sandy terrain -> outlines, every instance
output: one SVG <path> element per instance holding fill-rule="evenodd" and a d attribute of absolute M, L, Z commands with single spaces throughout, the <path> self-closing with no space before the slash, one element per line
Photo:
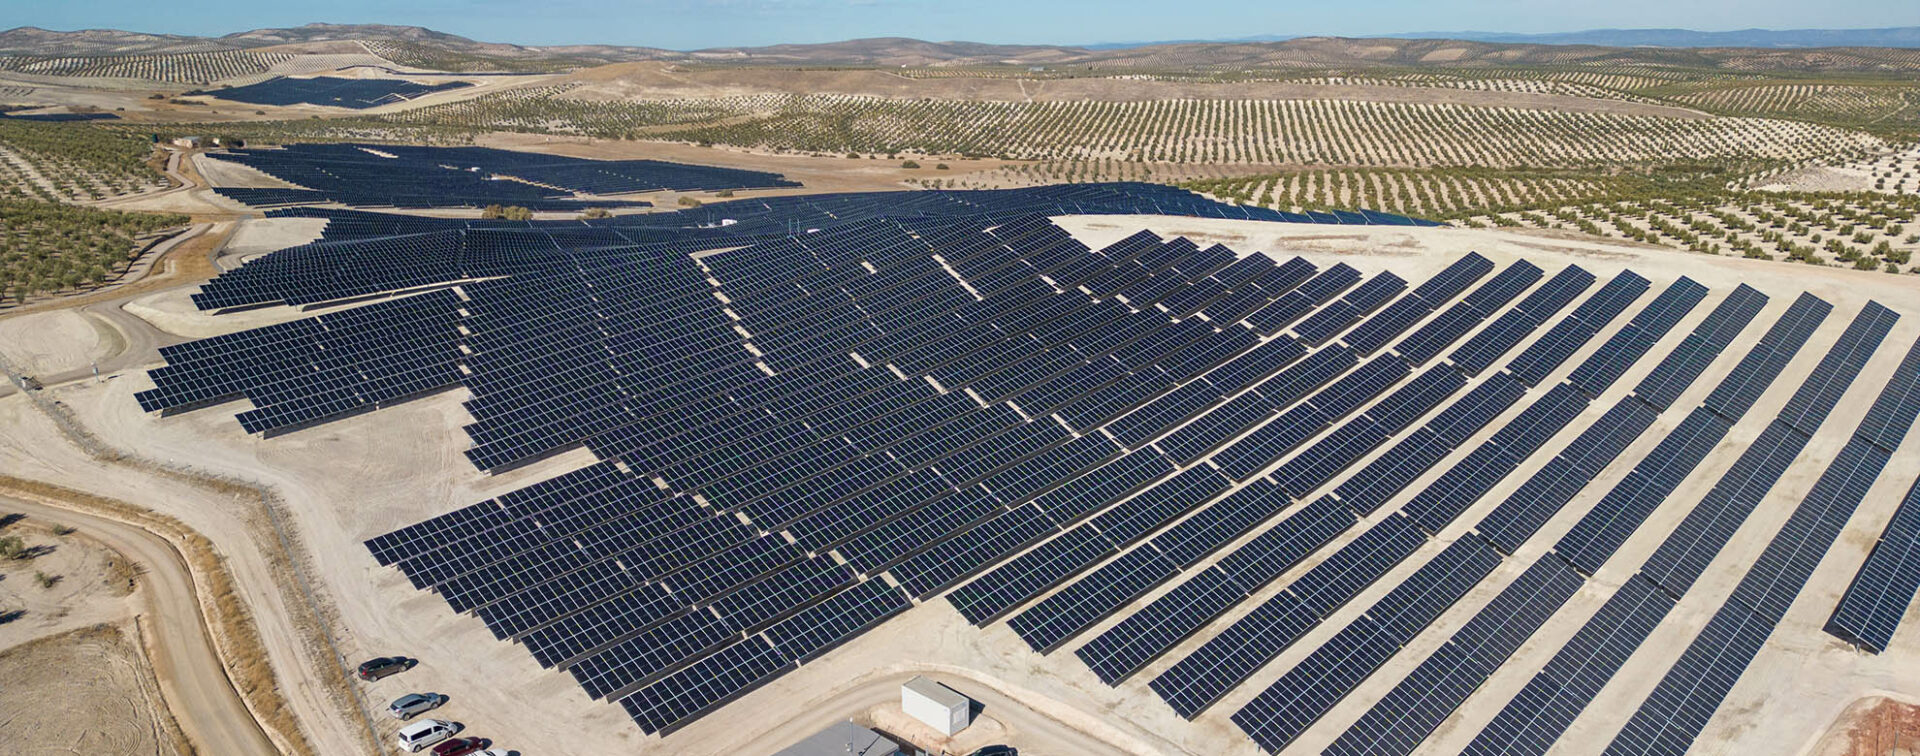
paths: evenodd
<path fill-rule="evenodd" d="M 25 543 L 29 556 L 21 559 L 0 559 L 0 650 L 34 640 L 102 623 L 120 623 L 134 616 L 136 604 L 131 598 L 136 570 L 126 559 L 83 532 L 59 530 L 31 517 L 24 517 L 0 528 L 0 537 L 19 537 Z M 18 514 L 0 502 L 0 522 Z M 44 588 L 38 579 L 42 574 L 53 581 Z"/>
<path fill-rule="evenodd" d="M 56 310 L 0 320 L 0 352 L 17 367 L 31 375 L 41 375 L 85 367 L 100 356 L 117 351 L 118 334 L 108 325 L 79 311 L 71 310 Z"/>
<path fill-rule="evenodd" d="M 1920 192 L 1920 147 L 1909 147 L 1893 150 L 1865 159 L 1832 165 L 1822 164 L 1811 165 L 1768 178 L 1754 187 L 1764 191 L 1872 191 L 1890 194 L 1915 194 Z"/>
<path fill-rule="evenodd" d="M 283 181 L 251 167 L 230 161 L 209 158 L 205 153 L 193 153 L 189 159 L 202 177 L 212 185 L 226 187 L 255 188 L 291 188 L 293 184 Z"/>
<path fill-rule="evenodd" d="M 927 603 L 663 740 L 644 736 L 612 705 L 589 701 L 567 675 L 542 670 L 518 647 L 496 641 L 477 619 L 451 614 L 437 597 L 412 589 L 396 570 L 378 568 L 359 541 L 578 466 L 587 460 L 579 451 L 498 476 L 482 476 L 461 459 L 464 391 L 447 392 L 263 441 L 241 433 L 229 405 L 163 418 L 139 413 L 131 395 L 150 384 L 138 371 L 59 386 L 50 392 L 106 443 L 161 461 L 269 485 L 285 498 L 313 577 L 336 613 L 333 629 L 348 660 L 397 652 L 422 659 L 420 668 L 366 687 L 365 698 L 374 707 L 403 692 L 429 689 L 453 697 L 441 714 L 509 747 L 542 754 L 767 752 L 840 718 L 865 716 L 884 724 L 886 700 L 905 676 L 926 671 L 988 703 L 986 714 L 1011 742 L 1032 753 L 1254 753 L 1227 715 L 1346 623 L 1330 621 L 1192 724 L 1179 719 L 1146 688 L 1145 680 L 1204 641 L 1205 633 L 1118 688 L 1104 687 L 1067 649 L 1045 656 L 1032 653 L 1003 623 L 975 630 L 942 600 Z M 1629 267 L 1663 285 L 1683 272 L 1714 288 L 1714 295 L 1556 442 L 1563 444 L 1605 409 L 1739 282 L 1751 283 L 1774 297 L 1747 337 L 1759 334 L 1803 288 L 1836 303 L 1838 309 L 1762 403 L 1616 560 L 1630 569 L 1739 452 L 1868 297 L 1908 314 L 1814 446 L 1699 587 L 1580 723 L 1568 752 L 1597 752 L 1719 602 L 1817 472 L 1819 455 L 1836 448 L 1920 328 L 1920 294 L 1898 276 L 1686 255 L 1652 248 L 1464 229 L 1352 229 L 1130 216 L 1067 219 L 1062 223 L 1096 246 L 1145 227 L 1282 255 L 1300 253 L 1324 265 L 1343 260 L 1367 271 L 1391 269 L 1415 281 L 1472 249 L 1503 263 L 1523 256 L 1552 271 L 1572 261 L 1603 277 Z M 1920 698 L 1920 683 L 1893 672 L 1914 669 L 1915 629 L 1901 634 L 1884 657 L 1862 657 L 1817 629 L 1865 553 L 1864 537 L 1891 512 L 1895 494 L 1920 470 L 1920 445 L 1909 444 L 1802 600 L 1702 740 L 1704 749 L 1781 753 L 1806 751 L 1847 704 L 1876 689 Z M 275 608 L 285 596 L 272 581 L 256 531 L 257 505 L 213 499 L 182 484 L 116 466 L 103 469 L 57 438 L 53 428 L 14 396 L 0 400 L 0 456 L 23 475 L 130 499 L 181 518 L 226 549 L 280 669 L 296 681 L 286 692 L 321 746 L 348 753 L 361 720 L 298 679 L 302 668 L 331 661 L 300 645 Z M 1428 745 L 1435 754 L 1461 747 L 1628 573 L 1618 571 L 1581 594 Z M 1444 637 L 1429 631 L 1306 735 L 1297 751 L 1324 745 Z M 248 327 L 293 313 L 209 317 L 178 311 L 159 318 L 130 304 L 128 310 L 194 336 Z M 1540 552 L 1510 562 L 1438 623 L 1441 633 L 1463 621 Z M 1737 350 L 1719 361 L 1648 439 L 1657 440 L 1739 356 Z M 1581 496 L 1534 543 L 1549 543 L 1605 491 L 1598 485 Z M 1436 542 L 1353 603 L 1364 608 L 1445 544 Z M 1470 522 L 1546 459 L 1542 453 L 1461 521 Z M 180 291 L 142 301 L 154 313 L 180 304 Z M 1644 438 L 1619 463 L 1622 470 L 1652 447 Z M 1846 674 L 1807 675 L 1813 669 L 1847 670 Z"/>
<path fill-rule="evenodd" d="M 74 753 L 173 755 L 188 751 L 161 703 L 153 675 L 141 654 L 133 625 L 103 623 L 0 651 L 0 676 L 10 683 L 0 688 L 0 739 L 13 754 Z"/>
<path fill-rule="evenodd" d="M 1858 701 L 1848 707 L 1811 752 L 1815 756 L 1876 756 L 1920 753 L 1920 706 L 1879 696 L 1872 696 Z"/>

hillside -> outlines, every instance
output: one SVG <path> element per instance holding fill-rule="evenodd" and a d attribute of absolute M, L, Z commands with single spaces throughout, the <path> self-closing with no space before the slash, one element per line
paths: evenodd
<path fill-rule="evenodd" d="M 715 48 L 681 52 L 645 47 L 596 44 L 533 46 L 481 41 L 415 26 L 315 24 L 279 29 L 258 29 L 209 38 L 97 29 L 65 32 L 26 27 L 0 32 L 0 54 L 20 56 L 143 55 L 276 48 L 297 53 L 302 45 L 359 41 L 401 64 L 455 71 L 548 70 L 644 60 L 791 67 L 1084 67 L 1094 69 L 1278 68 L 1375 67 L 1383 66 L 1456 68 L 1559 65 L 1680 67 L 1728 71 L 1905 72 L 1920 70 L 1920 50 L 1897 47 L 1785 47 L 1757 37 L 1725 36 L 1700 37 L 1725 42 L 1755 41 L 1754 47 L 1626 46 L 1639 37 L 1563 35 L 1546 40 L 1469 41 L 1460 39 L 1307 37 L 1280 41 L 1195 42 L 1093 48 L 1055 45 L 1009 45 L 896 38 L 856 39 L 829 43 Z M 1878 37 L 1838 34 L 1822 37 L 1839 43 L 1882 38 L 1890 45 L 1920 44 L 1920 31 L 1888 30 Z M 1620 45 L 1572 44 L 1584 39 L 1617 39 Z M 1658 38 L 1661 29 L 1641 32 Z"/>

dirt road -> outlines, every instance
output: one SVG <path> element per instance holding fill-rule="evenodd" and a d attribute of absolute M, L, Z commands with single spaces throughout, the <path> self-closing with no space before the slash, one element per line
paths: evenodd
<path fill-rule="evenodd" d="M 188 569 L 177 551 L 164 539 L 143 529 L 112 520 L 9 497 L 0 497 L 0 507 L 45 521 L 77 527 L 143 568 L 142 596 L 147 622 L 150 658 L 164 699 L 189 739 L 202 754 L 274 754 L 275 749 L 234 690 L 208 636 Z"/>

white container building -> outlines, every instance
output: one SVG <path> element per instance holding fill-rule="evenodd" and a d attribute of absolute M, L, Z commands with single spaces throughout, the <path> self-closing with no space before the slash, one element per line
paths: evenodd
<path fill-rule="evenodd" d="M 952 736 L 971 724 L 971 700 L 948 687 L 922 676 L 917 676 L 902 685 L 902 707 L 905 713 L 946 736 Z"/>

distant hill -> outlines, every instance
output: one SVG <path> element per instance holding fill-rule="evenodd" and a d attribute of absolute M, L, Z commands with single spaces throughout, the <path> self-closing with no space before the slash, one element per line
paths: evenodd
<path fill-rule="evenodd" d="M 1714 32 L 1680 29 L 1602 29 L 1571 32 L 1535 34 L 1477 31 L 1414 32 L 1359 36 L 1364 39 L 1453 40 L 1508 44 L 1555 45 L 1582 45 L 1612 47 L 1729 48 L 1797 48 L 1854 47 L 1920 48 L 1920 27 L 1889 27 L 1869 29 L 1815 29 L 1781 30 L 1754 29 Z M 1198 39 L 1086 44 L 1088 50 L 1116 50 L 1155 46 L 1205 44 L 1268 43 L 1314 38 L 1318 35 L 1260 35 L 1227 39 Z"/>
<path fill-rule="evenodd" d="M 1415 33 L 1384 35 L 1392 38 L 1451 39 L 1498 43 L 1635 47 L 1720 48 L 1728 47 L 1773 48 L 1870 47 L 1920 48 L 1920 27 L 1891 27 L 1872 29 L 1818 29 L 1776 30 L 1754 29 L 1718 32 L 1707 32 L 1683 29 L 1606 29 L 1547 34 L 1519 34 L 1475 31 Z"/>
<path fill-rule="evenodd" d="M 0 54 L 45 55 L 110 55 L 114 54 L 200 52 L 235 48 L 235 45 L 208 38 L 176 35 L 152 34 L 106 29 L 93 29 L 74 31 L 52 31 L 34 27 L 19 27 L 0 32 Z"/>
<path fill-rule="evenodd" d="M 1089 51 L 1083 48 L 1060 46 L 1004 45 L 967 42 L 932 42 L 907 38 L 869 38 L 817 44 L 790 44 L 756 47 L 715 48 L 693 51 L 685 55 L 695 60 L 733 60 L 760 63 L 789 63 L 815 65 L 844 64 L 890 66 L 972 65 L 1054 63 L 1086 60 Z"/>
<path fill-rule="evenodd" d="M 316 24 L 280 29 L 258 29 L 211 38 L 109 30 L 55 31 L 26 27 L 0 32 L 0 55 L 49 56 L 141 54 L 234 50 L 267 50 L 296 53 L 337 52 L 341 45 L 363 41 L 394 62 L 436 70 L 480 71 L 576 69 L 621 62 L 657 61 L 776 66 L 867 67 L 1024 66 L 1118 69 L 1267 68 L 1322 69 L 1410 66 L 1453 68 L 1525 65 L 1649 65 L 1749 71 L 1920 71 L 1920 58 L 1906 50 L 1920 46 L 1920 27 L 1866 30 L 1695 32 L 1684 30 L 1606 30 L 1549 35 L 1525 35 L 1467 32 L 1364 38 L 1315 37 L 1103 46 L 1013 45 L 892 38 L 679 51 L 616 45 L 529 46 L 481 41 L 415 26 Z"/>

